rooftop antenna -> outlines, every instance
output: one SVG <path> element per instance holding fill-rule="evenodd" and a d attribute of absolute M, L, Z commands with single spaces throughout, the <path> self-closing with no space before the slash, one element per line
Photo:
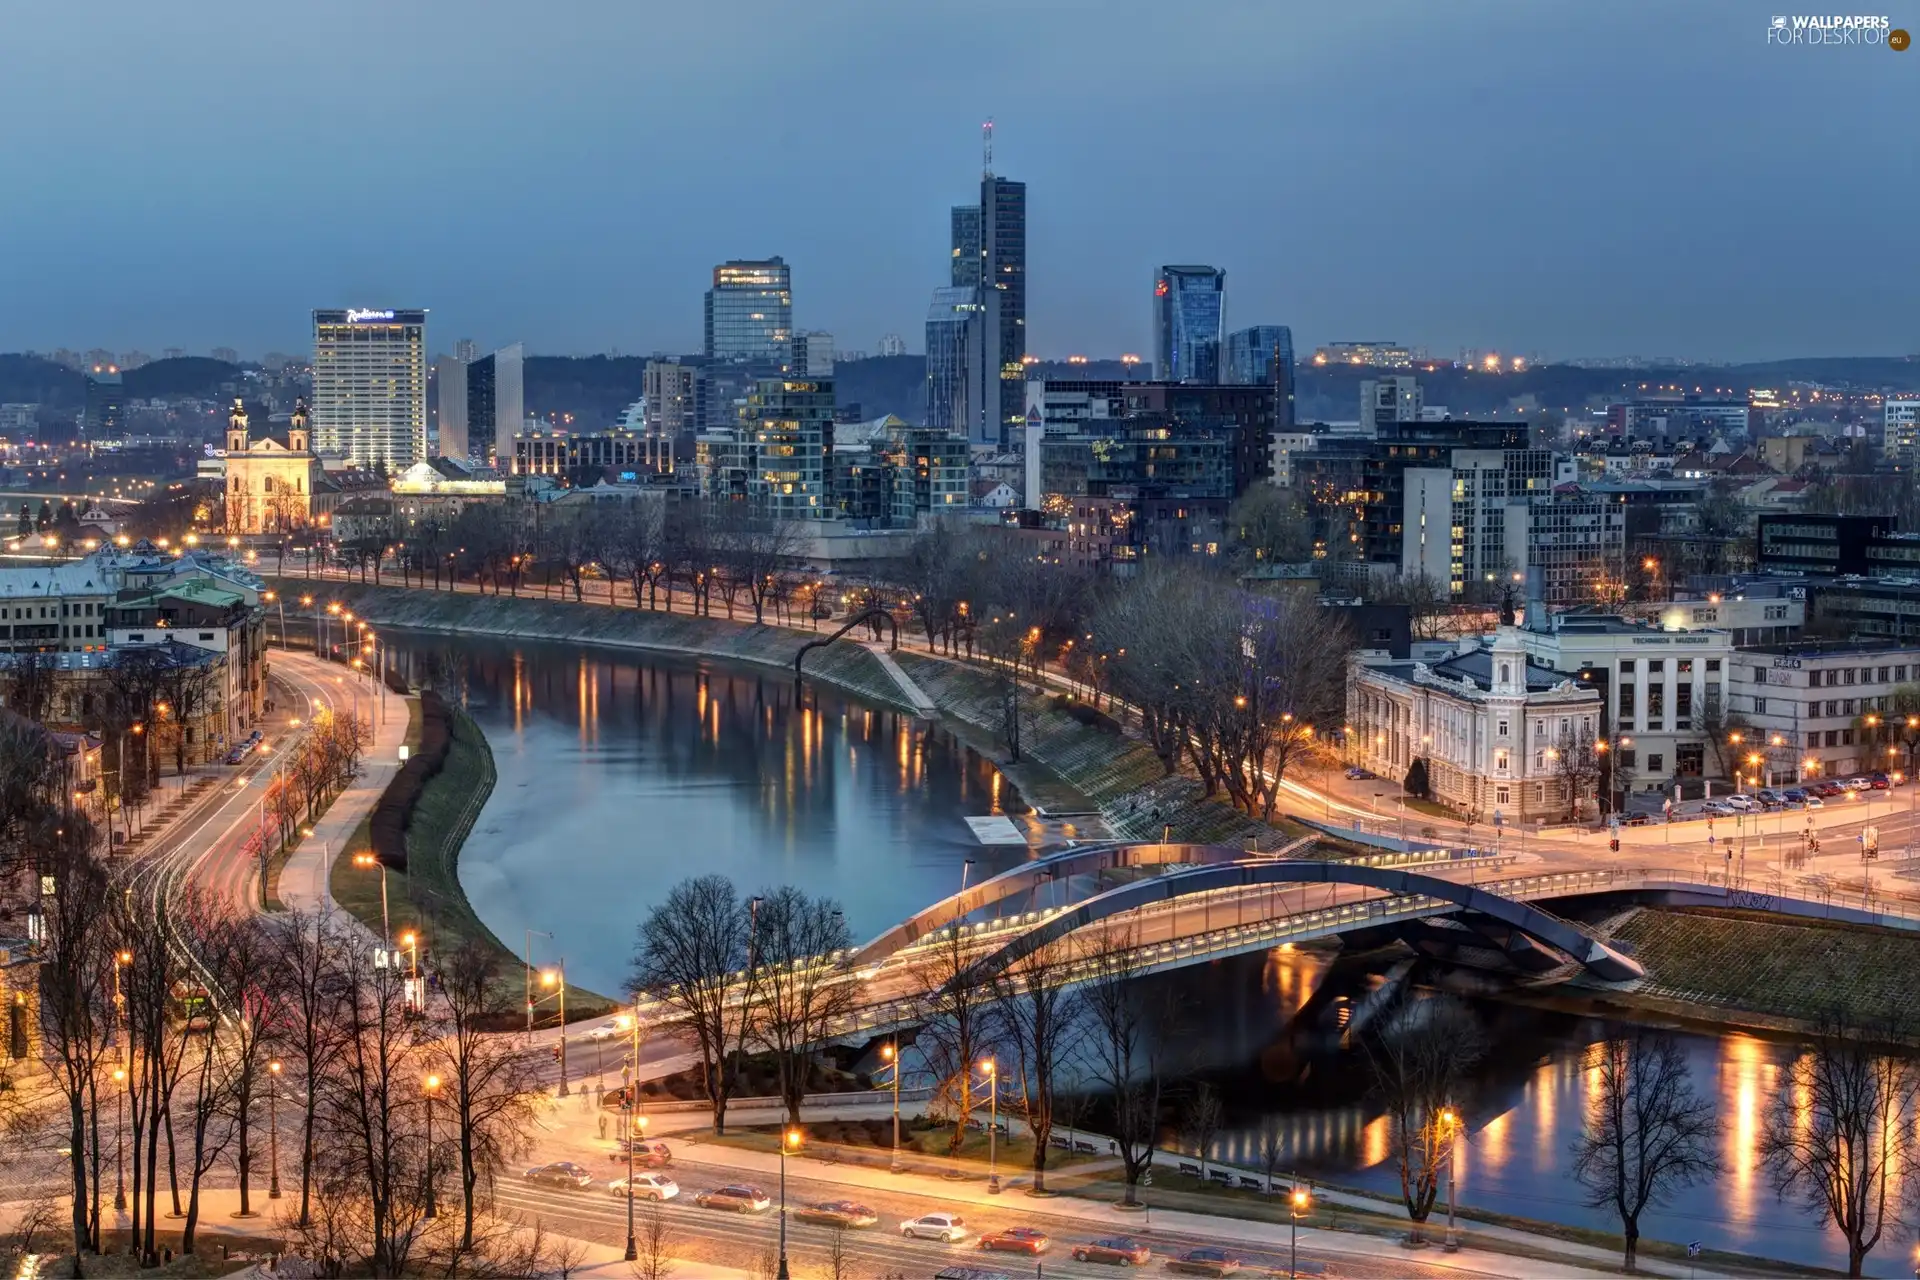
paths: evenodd
<path fill-rule="evenodd" d="M 992 150 L 994 121 L 990 116 L 982 125 L 981 131 L 983 154 L 983 177 L 988 178 L 992 177 Z"/>

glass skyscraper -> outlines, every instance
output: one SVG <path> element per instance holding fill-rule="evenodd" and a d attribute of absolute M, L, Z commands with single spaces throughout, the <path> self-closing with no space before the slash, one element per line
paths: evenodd
<path fill-rule="evenodd" d="M 1156 272 L 1153 304 L 1156 376 L 1161 381 L 1215 384 L 1221 380 L 1220 360 L 1223 334 L 1225 271 L 1210 266 L 1192 265 L 1164 265 Z"/>
<path fill-rule="evenodd" d="M 1290 327 L 1262 324 L 1234 332 L 1227 336 L 1223 374 L 1226 383 L 1241 385 L 1272 385 L 1276 388 L 1275 424 L 1278 429 L 1294 426 L 1294 354 Z"/>
<path fill-rule="evenodd" d="M 731 260 L 714 268 L 712 287 L 705 296 L 704 354 L 709 358 L 726 361 L 764 361 L 784 369 L 791 365 L 792 339 L 792 307 L 790 270 L 779 256 L 764 260 Z"/>
<path fill-rule="evenodd" d="M 427 367 L 424 338 L 425 310 L 348 309 L 314 311 L 313 421 L 316 452 L 345 457 L 359 467 L 396 473 L 427 457 Z"/>
<path fill-rule="evenodd" d="M 741 432 L 752 450 L 752 473 L 746 479 L 746 495 L 761 502 L 766 513 L 786 520 L 816 520 L 833 518 L 830 488 L 834 434 L 835 390 L 831 378 L 772 378 L 760 380 L 743 413 Z"/>
<path fill-rule="evenodd" d="M 954 288 L 981 286 L 977 319 L 983 358 L 970 373 L 978 389 L 969 393 L 973 413 L 986 427 L 966 430 L 976 444 L 1004 447 L 1017 436 L 1025 415 L 1026 297 L 1026 184 L 990 175 L 983 175 L 979 205 L 951 208 L 951 283 Z"/>
<path fill-rule="evenodd" d="M 987 433 L 990 423 L 983 419 L 979 390 L 983 358 L 980 290 L 976 287 L 957 285 L 934 290 L 925 327 L 927 395 L 925 422 L 931 428 L 965 434 L 971 443 L 998 443 L 998 432 Z"/>

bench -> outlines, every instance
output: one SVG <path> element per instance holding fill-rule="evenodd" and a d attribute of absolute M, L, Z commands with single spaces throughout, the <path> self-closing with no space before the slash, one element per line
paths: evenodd
<path fill-rule="evenodd" d="M 1049 1146 L 1055 1148 L 1071 1151 L 1072 1145 L 1069 1139 L 1056 1135 L 1052 1135 L 1049 1139 Z"/>
<path fill-rule="evenodd" d="M 1268 1187 L 1264 1185 L 1262 1179 L 1253 1176 L 1241 1174 L 1238 1178 L 1238 1183 L 1241 1188 L 1258 1191 L 1271 1191 Z"/>
<path fill-rule="evenodd" d="M 1098 1148 L 1093 1142 L 1075 1139 L 1073 1145 L 1073 1149 L 1076 1153 L 1097 1154 Z"/>
<path fill-rule="evenodd" d="M 1224 1186 L 1230 1187 L 1232 1182 L 1232 1175 L 1226 1170 L 1215 1169 L 1208 1172 L 1208 1181 L 1217 1182 Z"/>
<path fill-rule="evenodd" d="M 1178 1170 L 1181 1174 L 1197 1178 L 1201 1176 L 1200 1166 L 1193 1162 L 1183 1160 L 1178 1162 Z"/>

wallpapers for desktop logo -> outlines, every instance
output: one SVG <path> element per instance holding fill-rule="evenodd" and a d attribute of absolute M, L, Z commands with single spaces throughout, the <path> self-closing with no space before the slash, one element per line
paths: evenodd
<path fill-rule="evenodd" d="M 1803 15 L 1776 15 L 1771 18 L 1766 35 L 1767 44 L 1812 46 L 1821 45 L 1885 45 L 1898 51 L 1906 49 L 1909 43 L 1908 32 L 1894 27 L 1887 15 Z"/>

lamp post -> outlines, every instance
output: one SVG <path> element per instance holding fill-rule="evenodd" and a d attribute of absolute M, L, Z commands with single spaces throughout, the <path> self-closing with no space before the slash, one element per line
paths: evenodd
<path fill-rule="evenodd" d="M 533 979 L 535 971 L 531 963 L 531 939 L 535 934 L 551 940 L 553 936 L 550 932 L 527 929 L 524 960 L 525 966 L 525 987 L 527 1018 L 527 1032 L 530 1037 L 533 1031 L 535 1001 L 532 990 Z"/>
<path fill-rule="evenodd" d="M 379 871 L 381 892 L 383 931 L 383 938 L 389 950 L 393 949 L 389 914 L 387 880 L 385 871 L 375 854 L 367 852 L 353 854 L 353 865 L 362 868 L 372 868 Z"/>
<path fill-rule="evenodd" d="M 284 1066 L 277 1058 L 269 1061 L 270 1167 L 269 1199 L 278 1199 L 282 1196 L 278 1155 L 277 1128 L 277 1084 Z"/>
<path fill-rule="evenodd" d="M 558 999 L 559 1031 L 557 1060 L 560 1068 L 560 1079 L 556 1095 L 563 1098 L 569 1096 L 566 1051 L 566 1030 L 564 956 L 558 962 L 557 970 L 544 971 L 541 975 L 542 986 L 556 987 Z"/>
<path fill-rule="evenodd" d="M 987 1078 L 990 1100 L 989 1147 L 990 1155 L 988 1192 L 996 1195 L 1001 1189 L 997 1173 L 997 1063 L 990 1057 L 982 1061 L 982 1069 Z"/>
<path fill-rule="evenodd" d="M 433 1120 L 433 1101 L 441 1082 L 438 1074 L 429 1074 L 425 1082 L 426 1104 L 426 1197 L 422 1218 L 430 1220 L 437 1216 L 434 1173 Z"/>
<path fill-rule="evenodd" d="M 1311 1201 L 1309 1193 L 1298 1185 L 1297 1172 L 1294 1176 L 1294 1184 L 1290 1197 L 1290 1253 L 1289 1274 L 1290 1280 L 1297 1278 L 1297 1241 L 1298 1223 L 1301 1217 L 1311 1211 Z"/>
<path fill-rule="evenodd" d="M 785 1161 L 789 1148 L 797 1149 L 802 1136 L 796 1128 L 783 1131 L 780 1147 L 779 1183 L 780 1205 L 779 1242 L 778 1280 L 791 1280 L 786 1250 L 787 1226 Z"/>
<path fill-rule="evenodd" d="M 1455 1187 L 1456 1143 L 1459 1121 L 1457 1113 L 1450 1107 L 1441 1111 L 1440 1120 L 1445 1127 L 1447 1135 L 1448 1201 L 1448 1223 L 1445 1247 L 1449 1252 L 1458 1248 L 1456 1229 L 1455 1205 L 1456 1201 Z"/>
<path fill-rule="evenodd" d="M 630 1022 L 631 1040 L 629 1068 L 626 1077 L 624 1107 L 628 1120 L 624 1137 L 627 1157 L 626 1215 L 627 1219 L 627 1235 L 625 1259 L 630 1262 L 637 1260 L 637 1247 L 634 1216 L 635 1134 L 635 1115 L 639 1091 L 639 1079 L 640 1019 L 638 1015 L 638 997 L 636 996 L 635 1013 L 629 1018 L 623 1015 L 621 1022 Z"/>
<path fill-rule="evenodd" d="M 420 999 L 418 987 L 419 979 L 417 957 L 417 934 L 412 931 L 402 934 L 400 939 L 401 945 L 408 949 L 410 957 L 409 974 L 409 983 L 407 997 L 409 1008 L 418 1009 L 424 1006 L 424 1000 Z"/>
<path fill-rule="evenodd" d="M 899 1156 L 900 1124 L 900 1101 L 899 1097 L 901 1065 L 896 1039 L 881 1049 L 883 1059 L 890 1065 L 892 1073 L 891 1087 L 892 1095 L 892 1121 L 893 1127 L 890 1172 L 897 1174 L 901 1171 Z"/>
<path fill-rule="evenodd" d="M 117 1117 L 116 1122 L 116 1185 L 114 1208 L 116 1212 L 126 1211 L 124 1134 L 126 1083 L 129 1075 L 124 1068 L 116 1067 L 111 1074 L 116 1086 Z"/>

